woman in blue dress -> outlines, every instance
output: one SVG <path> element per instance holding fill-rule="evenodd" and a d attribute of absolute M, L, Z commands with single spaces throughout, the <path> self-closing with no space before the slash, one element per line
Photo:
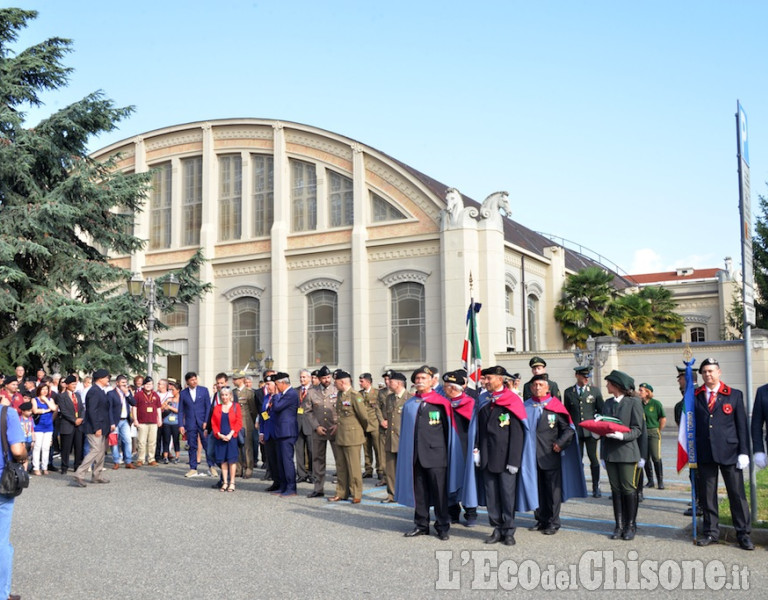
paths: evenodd
<path fill-rule="evenodd" d="M 211 422 L 214 439 L 214 450 L 216 463 L 220 466 L 222 475 L 222 484 L 220 491 L 235 492 L 235 474 L 238 461 L 238 434 L 242 426 L 242 414 L 239 404 L 233 403 L 232 388 L 224 387 L 219 390 L 220 404 L 214 406 Z"/>

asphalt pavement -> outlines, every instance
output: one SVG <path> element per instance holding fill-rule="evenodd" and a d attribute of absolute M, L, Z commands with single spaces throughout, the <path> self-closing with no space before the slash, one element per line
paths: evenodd
<path fill-rule="evenodd" d="M 700 548 L 692 544 L 683 514 L 688 500 L 687 474 L 674 474 L 676 439 L 668 430 L 663 443 L 667 490 L 648 490 L 638 513 L 639 533 L 633 542 L 608 540 L 614 522 L 604 474 L 602 483 L 603 497 L 572 500 L 562 506 L 562 529 L 553 537 L 526 530 L 533 523 L 531 514 L 518 514 L 516 546 L 488 545 L 482 541 L 491 532 L 484 509 L 479 510 L 479 527 L 452 526 L 448 542 L 429 537 L 405 538 L 402 534 L 412 528 L 412 508 L 380 503 L 386 491 L 366 478 L 362 504 L 328 503 L 325 498 L 308 499 L 311 484 L 299 483 L 299 497 L 283 499 L 264 492 L 269 483 L 259 480 L 264 471 L 257 469 L 255 478 L 237 481 L 237 492 L 225 494 L 211 488 L 211 477 L 185 478 L 186 464 L 113 470 L 107 461 L 109 485 L 68 486 L 69 478 L 56 473 L 33 478 L 30 486 L 16 501 L 11 536 L 15 549 L 13 591 L 27 599 L 262 598 L 424 598 L 493 597 L 523 592 L 531 597 L 592 598 L 597 588 L 624 597 L 693 597 L 705 591 L 709 597 L 765 597 L 768 581 L 765 546 L 748 553 L 729 543 Z M 325 486 L 326 498 L 334 494 L 330 479 Z M 702 576 L 684 575 L 700 566 Z M 704 589 L 686 591 L 699 583 Z"/>

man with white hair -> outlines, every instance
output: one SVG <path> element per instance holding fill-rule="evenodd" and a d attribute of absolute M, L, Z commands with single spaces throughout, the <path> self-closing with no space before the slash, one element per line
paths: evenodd
<path fill-rule="evenodd" d="M 297 392 L 291 387 L 289 375 L 283 372 L 278 372 L 268 377 L 274 381 L 277 392 L 269 402 L 268 414 L 267 418 L 272 420 L 272 429 L 275 440 L 277 464 L 277 474 L 273 471 L 278 489 L 272 493 L 281 497 L 297 496 L 296 479 L 296 473 L 294 465 L 294 445 L 298 434 L 297 411 L 299 407 L 299 401 Z"/>

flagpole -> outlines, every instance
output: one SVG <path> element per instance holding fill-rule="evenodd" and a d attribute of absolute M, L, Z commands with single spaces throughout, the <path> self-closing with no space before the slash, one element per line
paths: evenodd
<path fill-rule="evenodd" d="M 477 390 L 478 386 L 478 382 L 472 379 L 472 375 L 476 372 L 476 360 L 475 356 L 476 352 L 474 349 L 471 353 L 470 360 L 467 370 L 467 383 L 473 382 L 473 389 Z M 474 309 L 473 286 L 473 279 L 471 269 L 469 275 L 470 306 L 470 314 L 474 317 Z"/>

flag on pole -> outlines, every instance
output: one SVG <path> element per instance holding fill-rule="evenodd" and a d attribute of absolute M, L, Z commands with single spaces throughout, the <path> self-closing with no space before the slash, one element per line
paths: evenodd
<path fill-rule="evenodd" d="M 462 360 L 463 366 L 468 375 L 468 383 L 473 381 L 472 387 L 476 387 L 479 380 L 482 367 L 482 362 L 477 331 L 476 314 L 480 311 L 481 303 L 476 303 L 471 299 L 466 318 L 466 334 L 463 346 L 462 355 Z"/>
<path fill-rule="evenodd" d="M 684 361 L 686 368 L 686 386 L 684 396 L 684 403 L 678 435 L 678 447 L 677 470 L 679 472 L 689 464 L 691 468 L 697 468 L 695 433 L 694 403 L 695 399 L 694 392 L 692 366 L 695 361 L 694 357 L 690 362 Z"/>

